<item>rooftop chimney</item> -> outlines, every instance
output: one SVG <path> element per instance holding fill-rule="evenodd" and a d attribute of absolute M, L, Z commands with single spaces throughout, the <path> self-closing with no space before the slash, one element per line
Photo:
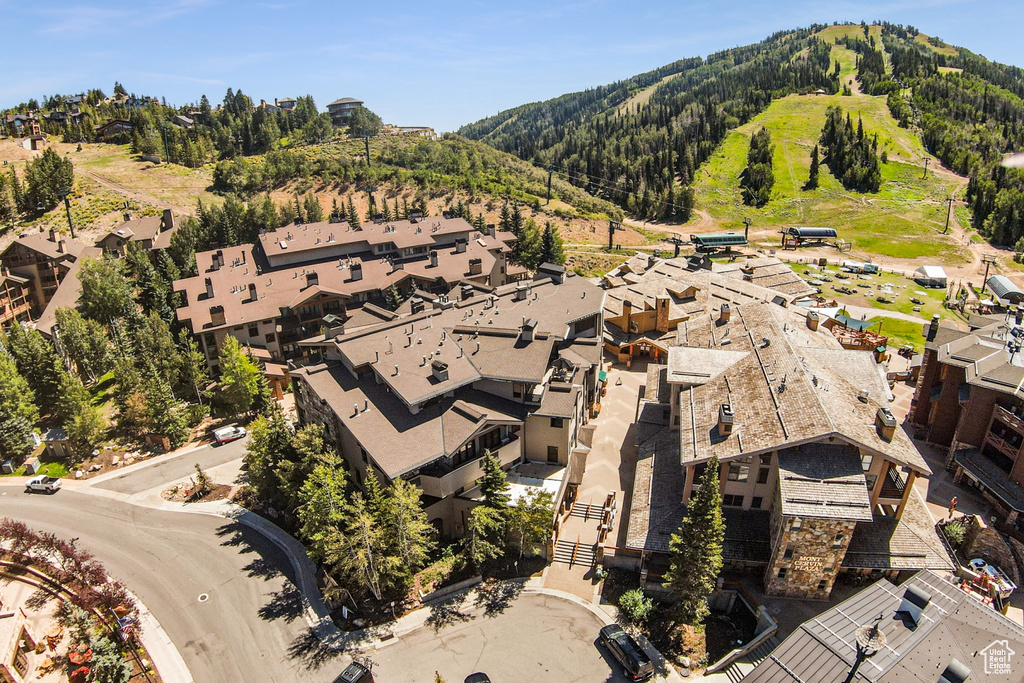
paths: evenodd
<path fill-rule="evenodd" d="M 534 341 L 535 330 L 538 322 L 532 318 L 524 320 L 522 327 L 522 332 L 521 337 L 523 341 L 530 342 Z"/>
<path fill-rule="evenodd" d="M 434 360 L 431 364 L 432 377 L 439 382 L 448 381 L 448 364 L 439 360 Z"/>
<path fill-rule="evenodd" d="M 907 614 L 915 626 L 919 624 L 923 612 L 928 605 L 932 596 L 917 586 L 911 585 L 906 590 L 897 612 Z"/>
<path fill-rule="evenodd" d="M 819 314 L 813 311 L 809 311 L 807 315 L 806 320 L 807 327 L 813 331 L 817 331 L 819 325 L 820 319 Z"/>
<path fill-rule="evenodd" d="M 437 267 L 438 263 L 438 255 L 436 249 L 431 249 L 429 252 L 429 263 L 431 268 Z"/>
<path fill-rule="evenodd" d="M 889 408 L 885 407 L 880 407 L 876 414 L 875 424 L 879 428 L 881 438 L 887 441 L 891 441 L 894 435 L 897 424 L 897 420 Z"/>
<path fill-rule="evenodd" d="M 926 341 L 930 342 L 934 341 L 939 327 L 940 315 L 936 313 L 932 316 L 931 322 L 925 325 L 924 333 L 926 337 Z"/>
<path fill-rule="evenodd" d="M 214 290 L 211 278 L 205 278 L 205 290 L 206 288 L 205 294 L 208 299 L 214 297 Z"/>
<path fill-rule="evenodd" d="M 362 272 L 362 264 L 359 262 L 353 262 L 350 268 L 351 276 L 351 281 L 357 281 L 362 280 L 363 275 Z"/>
<path fill-rule="evenodd" d="M 65 240 L 61 239 L 59 241 L 58 239 L 56 246 L 58 253 L 62 253 L 61 254 L 65 253 Z"/>
<path fill-rule="evenodd" d="M 481 274 L 482 270 L 482 259 L 479 258 L 469 259 L 469 273 L 472 275 Z"/>
<path fill-rule="evenodd" d="M 496 224 L 487 224 L 486 227 L 485 233 L 493 238 L 496 237 Z"/>
<path fill-rule="evenodd" d="M 306 273 L 306 286 L 308 287 L 318 285 L 319 281 L 318 279 L 318 275 L 316 271 L 310 271 Z"/>
<path fill-rule="evenodd" d="M 209 308 L 211 323 L 215 326 L 220 326 L 226 324 L 224 308 L 225 307 L 217 305 Z"/>
<path fill-rule="evenodd" d="M 340 335 L 344 334 L 344 320 L 340 316 L 333 314 L 328 314 L 323 319 L 321 325 L 325 338 L 330 339 Z"/>
<path fill-rule="evenodd" d="M 465 253 L 467 246 L 467 240 L 464 238 L 460 238 L 455 241 L 455 253 Z"/>
<path fill-rule="evenodd" d="M 656 330 L 660 332 L 668 332 L 669 328 L 669 296 L 656 296 Z"/>
<path fill-rule="evenodd" d="M 256 283 L 248 283 L 248 301 L 256 301 L 258 297 L 257 292 Z"/>
<path fill-rule="evenodd" d="M 728 437 L 732 433 L 734 425 L 734 413 L 731 404 L 720 404 L 717 428 L 718 435 L 721 437 Z"/>
<path fill-rule="evenodd" d="M 171 209 L 164 209 L 161 217 L 160 230 L 162 232 L 172 229 L 174 226 L 174 222 L 173 215 Z"/>
<path fill-rule="evenodd" d="M 972 672 L 970 668 L 958 660 L 953 658 L 940 676 L 938 683 L 964 683 L 970 676 Z"/>
<path fill-rule="evenodd" d="M 460 300 L 464 301 L 468 300 L 473 297 L 474 289 L 472 285 L 466 284 L 461 287 L 461 298 Z"/>
<path fill-rule="evenodd" d="M 57 240 L 56 233 L 55 229 L 51 228 L 50 228 L 48 233 L 48 237 L 49 241 L 54 242 L 58 241 Z"/>
<path fill-rule="evenodd" d="M 516 285 L 514 293 L 514 301 L 521 301 L 526 299 L 528 288 L 525 284 L 521 283 Z"/>

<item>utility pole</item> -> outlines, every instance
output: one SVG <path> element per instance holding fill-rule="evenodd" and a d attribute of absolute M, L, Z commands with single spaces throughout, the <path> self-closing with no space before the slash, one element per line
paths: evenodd
<path fill-rule="evenodd" d="M 548 170 L 549 174 L 547 184 L 547 193 L 546 204 L 550 204 L 551 196 L 552 178 L 554 171 L 554 166 L 550 166 Z"/>
<path fill-rule="evenodd" d="M 953 196 L 949 196 L 947 200 L 948 204 L 948 208 L 945 226 L 943 233 L 944 234 L 948 233 L 950 217 L 952 206 L 954 200 Z"/>
<path fill-rule="evenodd" d="M 72 238 L 74 240 L 75 236 L 74 228 L 71 215 L 69 195 L 65 194 L 63 199 L 66 211 L 66 214 L 70 232 Z"/>
<path fill-rule="evenodd" d="M 982 257 L 982 261 L 985 265 L 985 272 L 982 289 L 981 290 L 981 295 L 984 295 L 987 284 L 990 266 L 996 264 L 996 256 L 989 254 Z"/>
<path fill-rule="evenodd" d="M 608 246 L 609 251 L 613 250 L 614 247 L 613 242 L 613 236 L 615 231 L 622 229 L 620 221 L 609 220 L 608 237 L 609 241 Z"/>
<path fill-rule="evenodd" d="M 364 135 L 365 148 L 366 152 L 367 167 L 371 166 L 370 165 L 370 156 L 369 139 L 369 135 Z"/>
<path fill-rule="evenodd" d="M 165 152 L 165 158 L 164 156 L 165 163 L 170 163 L 169 158 L 169 150 L 167 141 L 166 130 L 166 126 L 161 126 L 161 134 L 164 148 Z"/>
<path fill-rule="evenodd" d="M 753 221 L 748 217 L 744 217 L 743 221 L 744 227 L 745 225 L 745 230 L 744 234 L 745 240 L 748 240 L 749 228 Z"/>
<path fill-rule="evenodd" d="M 926 178 L 927 174 L 929 159 L 925 157 L 924 164 L 924 173 L 922 177 L 922 179 Z"/>

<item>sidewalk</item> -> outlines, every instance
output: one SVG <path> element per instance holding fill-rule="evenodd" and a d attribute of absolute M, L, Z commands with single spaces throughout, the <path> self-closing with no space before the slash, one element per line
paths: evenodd
<path fill-rule="evenodd" d="M 646 370 L 628 370 L 617 364 L 608 371 L 608 391 L 602 402 L 602 413 L 590 423 L 596 426 L 593 442 L 577 497 L 578 504 L 602 505 L 610 491 L 615 493 L 616 514 L 605 544 L 618 547 L 623 545 L 626 531 L 626 514 L 631 496 L 636 459 L 636 448 L 633 444 L 634 420 L 638 390 L 646 379 Z M 595 580 L 590 566 L 553 563 L 545 570 L 544 581 L 546 587 L 570 593 L 592 602 L 599 602 L 599 583 Z M 579 537 L 581 546 L 589 546 L 597 541 L 599 521 L 593 517 L 588 520 L 577 517 L 568 517 L 560 533 L 560 539 L 573 542 Z"/>

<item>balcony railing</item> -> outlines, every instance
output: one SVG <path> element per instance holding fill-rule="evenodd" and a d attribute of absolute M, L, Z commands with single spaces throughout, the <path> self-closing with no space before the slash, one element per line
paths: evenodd
<path fill-rule="evenodd" d="M 450 458 L 445 458 L 420 470 L 420 474 L 424 476 L 437 477 L 442 477 L 464 467 L 478 463 L 483 456 L 483 450 L 480 450 L 476 456 L 471 459 L 455 465 Z M 498 455 L 505 447 L 519 438 L 519 434 L 511 434 L 501 441 L 499 445 L 491 450 L 493 454 Z"/>
<path fill-rule="evenodd" d="M 456 466 L 445 460 L 420 470 L 420 486 L 426 495 L 443 498 L 460 489 L 469 488 L 482 474 L 481 463 L 482 451 L 479 456 Z M 497 456 L 502 465 L 515 461 L 521 454 L 521 446 L 518 442 L 520 436 L 513 434 L 498 447 L 492 450 L 492 454 Z"/>
<path fill-rule="evenodd" d="M 905 490 L 906 481 L 895 468 L 889 468 L 882 486 L 879 497 L 883 499 L 902 500 Z"/>
<path fill-rule="evenodd" d="M 995 409 L 995 415 L 1007 424 L 1015 429 L 1019 432 L 1024 433 L 1024 416 L 1016 414 L 1011 410 L 1001 405 L 996 404 Z M 1022 410 L 1018 408 L 1018 411 Z"/>

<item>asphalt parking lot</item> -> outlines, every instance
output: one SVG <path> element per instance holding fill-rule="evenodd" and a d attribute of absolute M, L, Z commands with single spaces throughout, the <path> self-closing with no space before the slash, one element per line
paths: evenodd
<path fill-rule="evenodd" d="M 443 605 L 435 608 L 427 624 L 377 651 L 369 653 L 375 678 L 380 683 L 421 683 L 432 681 L 436 670 L 447 683 L 462 683 L 469 674 L 479 671 L 486 673 L 494 683 L 519 683 L 530 681 L 589 682 L 626 682 L 619 666 L 604 649 L 596 644 L 598 632 L 603 623 L 584 606 L 559 598 L 532 592 L 496 599 L 458 613 Z"/>

